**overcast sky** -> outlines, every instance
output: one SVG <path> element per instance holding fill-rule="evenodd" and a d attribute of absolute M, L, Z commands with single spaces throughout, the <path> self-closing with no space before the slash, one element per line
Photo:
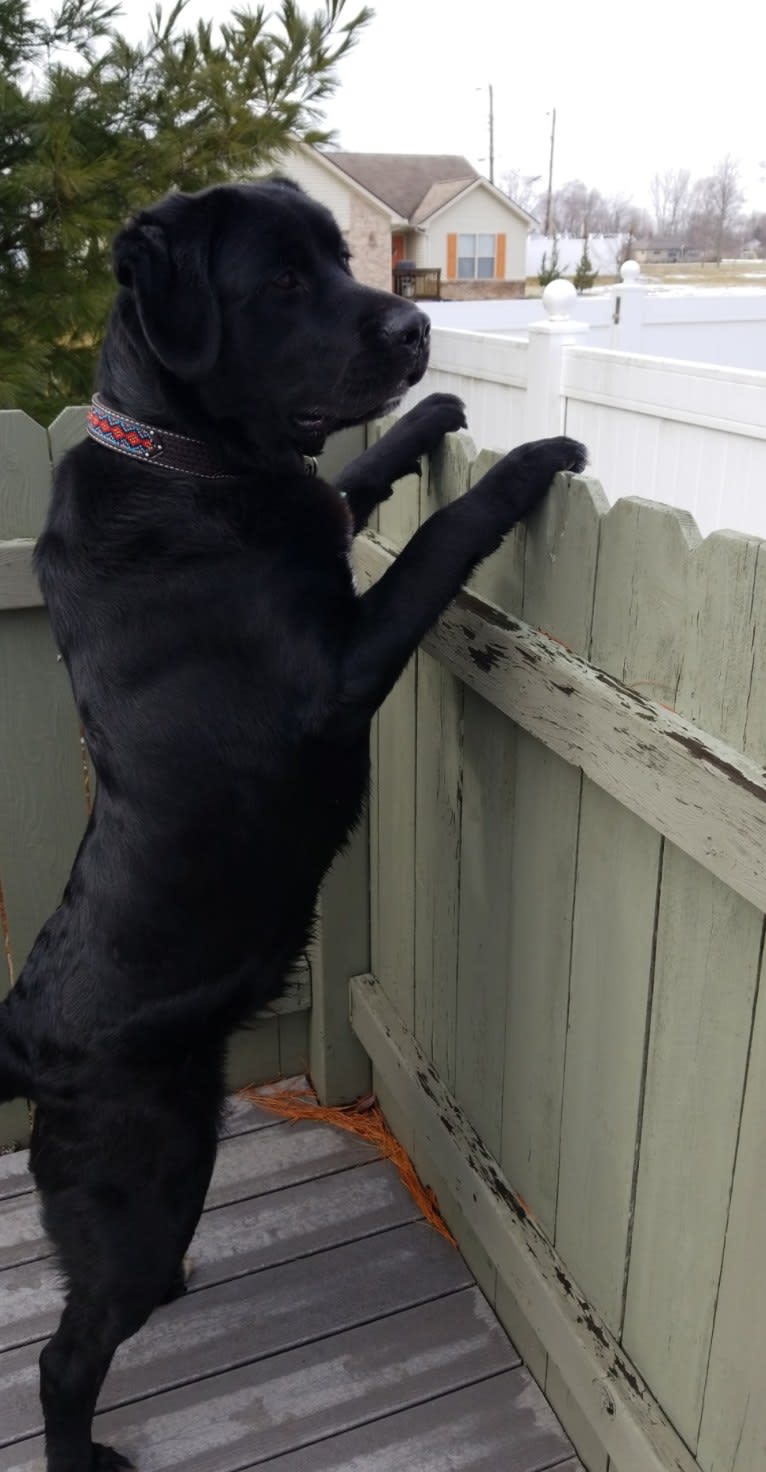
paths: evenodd
<path fill-rule="evenodd" d="M 766 210 L 766 90 L 766 4 L 745 0 L 730 8 L 678 0 L 647 0 L 632 6 L 610 0 L 526 0 L 370 0 L 377 14 L 340 70 L 340 86 L 326 117 L 346 150 L 460 153 L 488 174 L 487 84 L 494 85 L 496 180 L 511 166 L 541 177 L 547 173 L 551 107 L 557 110 L 554 186 L 576 176 L 605 193 L 624 193 L 648 205 L 650 178 L 657 169 L 689 167 L 695 175 L 708 174 L 727 151 L 739 157 L 750 206 Z M 124 0 L 124 14 L 131 31 L 141 28 L 152 7 L 146 0 Z M 206 0 L 191 0 L 188 15 L 224 14 L 228 6 Z M 316 0 L 303 0 L 305 10 L 314 10 Z M 347 0 L 348 14 L 354 14 L 354 0 Z"/>
<path fill-rule="evenodd" d="M 734 7 L 653 0 L 634 6 L 613 0 L 551 0 L 516 4 L 505 0 L 377 0 L 376 17 L 343 67 L 341 88 L 327 115 L 347 149 L 462 152 L 487 173 L 487 83 L 494 87 L 496 177 L 509 167 L 546 175 L 551 108 L 558 110 L 554 184 L 577 176 L 606 193 L 626 192 L 647 203 L 649 180 L 657 168 L 689 167 L 694 174 L 709 173 L 727 150 L 741 158 L 751 204 L 766 209 L 766 204 L 766 107 L 766 5 L 746 1 Z"/>

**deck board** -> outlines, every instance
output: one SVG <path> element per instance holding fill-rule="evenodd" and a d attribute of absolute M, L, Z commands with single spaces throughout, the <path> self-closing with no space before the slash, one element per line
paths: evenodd
<path fill-rule="evenodd" d="M 415 1223 L 375 1238 L 374 1273 L 370 1273 L 370 1247 L 366 1239 L 314 1256 L 189 1294 L 184 1299 L 157 1311 L 145 1329 L 117 1353 L 101 1403 L 111 1407 L 235 1368 L 469 1287 L 471 1276 L 451 1246 L 423 1224 Z M 26 1345 L 3 1356 L 0 1389 L 0 1447 L 41 1426 L 36 1361 Z M 55 1327 L 57 1314 L 52 1312 L 43 1334 Z"/>
<path fill-rule="evenodd" d="M 144 1472 L 181 1472 L 235 1472 L 254 1457 L 282 1453 L 486 1378 L 494 1372 L 511 1367 L 518 1358 L 479 1290 L 472 1287 L 446 1298 L 260 1361 L 256 1368 L 249 1364 L 96 1416 L 96 1439 L 115 1444 Z M 42 1449 L 39 1437 L 6 1451 L 10 1472 L 30 1472 Z"/>
<path fill-rule="evenodd" d="M 312 1181 L 324 1176 L 374 1159 L 377 1153 L 370 1145 L 348 1133 L 326 1125 L 302 1120 L 295 1124 L 282 1122 L 272 1129 L 222 1140 L 207 1199 L 207 1207 L 214 1207 L 263 1194 L 305 1181 Z"/>
<path fill-rule="evenodd" d="M 342 1176 L 332 1177 L 205 1213 L 191 1248 L 194 1270 L 191 1287 L 193 1291 L 255 1272 L 353 1240 L 359 1240 L 416 1219 L 419 1213 L 392 1166 L 381 1161 Z M 44 1260 L 29 1261 L 21 1236 L 13 1247 L 20 1266 L 7 1268 L 0 1278 L 0 1350 L 44 1336 L 62 1302 L 48 1244 L 41 1235 L 38 1246 L 49 1255 Z"/>
<path fill-rule="evenodd" d="M 534 1472 L 555 1467 L 555 1472 L 584 1472 L 576 1458 L 560 1461 L 569 1448 L 552 1412 L 524 1370 L 516 1369 L 326 1440 L 276 1458 L 250 1463 L 262 1472 L 446 1472 Z"/>
<path fill-rule="evenodd" d="M 458 1472 L 582 1472 L 570 1444 L 457 1252 L 424 1222 L 394 1168 L 353 1136 L 322 1124 L 288 1124 L 238 1102 L 228 1118 L 209 1199 L 192 1248 L 195 1271 L 186 1297 L 158 1311 L 143 1331 L 119 1350 L 99 1402 L 97 1436 L 131 1455 L 142 1472 L 238 1472 L 256 1466 L 281 1472 L 436 1472 L 448 1465 Z M 43 1452 L 37 1386 L 37 1357 L 60 1312 L 61 1294 L 32 1194 L 16 1192 L 22 1168 L 1 1159 L 0 1178 L 9 1188 L 0 1204 L 0 1472 L 43 1472 Z"/>

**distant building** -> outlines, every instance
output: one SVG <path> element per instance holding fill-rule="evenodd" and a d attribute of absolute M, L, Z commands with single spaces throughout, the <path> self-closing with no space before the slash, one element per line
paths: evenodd
<path fill-rule="evenodd" d="M 298 142 L 277 166 L 332 209 L 349 241 L 354 256 L 353 271 L 359 279 L 409 296 L 454 299 L 487 299 L 525 295 L 527 235 L 536 223 L 530 215 L 474 170 L 465 157 L 446 155 L 414 155 L 323 152 Z"/>
<path fill-rule="evenodd" d="M 697 248 L 689 246 L 676 237 L 657 237 L 635 242 L 631 254 L 640 264 L 658 264 L 682 262 L 697 262 L 704 260 L 704 252 Z"/>

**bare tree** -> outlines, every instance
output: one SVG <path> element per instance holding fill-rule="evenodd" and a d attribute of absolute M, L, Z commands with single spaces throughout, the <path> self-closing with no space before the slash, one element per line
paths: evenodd
<path fill-rule="evenodd" d="M 554 194 L 552 204 L 552 215 L 556 231 L 582 239 L 592 234 L 620 234 L 627 228 L 628 222 L 636 213 L 636 208 L 630 200 L 623 196 L 604 196 L 598 189 L 587 186 L 582 180 L 577 179 L 566 182 Z"/>
<path fill-rule="evenodd" d="M 542 176 L 525 174 L 519 168 L 513 168 L 506 171 L 501 178 L 500 185 L 503 192 L 524 210 L 531 214 L 539 213 L 542 195 L 539 186 Z"/>
<path fill-rule="evenodd" d="M 691 198 L 691 175 L 689 170 L 675 168 L 655 173 L 650 183 L 650 192 L 655 218 L 657 232 L 674 237 L 682 233 L 688 221 Z"/>
<path fill-rule="evenodd" d="M 604 234 L 619 234 L 624 232 L 627 228 L 630 218 L 635 214 L 636 208 L 630 198 L 621 195 L 603 197 L 603 222 L 602 229 Z"/>
<path fill-rule="evenodd" d="M 744 191 L 741 184 L 740 163 L 728 152 L 721 160 L 711 178 L 710 200 L 714 211 L 716 260 L 720 261 L 728 235 L 733 233 L 738 223 L 742 206 L 744 202 Z"/>
<path fill-rule="evenodd" d="M 619 269 L 625 261 L 633 258 L 637 241 L 644 238 L 651 233 L 651 218 L 645 210 L 632 204 L 626 211 L 622 218 L 621 231 L 623 238 L 622 244 L 617 254 L 617 265 Z"/>
<path fill-rule="evenodd" d="M 713 174 L 697 182 L 692 194 L 692 206 L 689 221 L 689 239 L 719 264 L 725 251 L 738 243 L 741 232 L 741 208 L 744 201 L 744 192 L 741 185 L 739 163 L 730 153 L 722 158 Z"/>
<path fill-rule="evenodd" d="M 602 212 L 603 200 L 599 191 L 588 187 L 582 180 L 576 179 L 567 182 L 554 192 L 551 212 L 556 230 L 567 235 L 578 237 L 587 235 L 591 230 L 601 230 L 600 216 Z"/>

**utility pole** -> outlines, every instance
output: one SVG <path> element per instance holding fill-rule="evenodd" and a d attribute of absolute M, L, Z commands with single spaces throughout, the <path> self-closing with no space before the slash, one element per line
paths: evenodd
<path fill-rule="evenodd" d="M 489 112 L 488 116 L 489 134 L 489 181 L 494 185 L 494 97 L 493 84 L 488 84 L 489 104 Z M 484 87 L 477 87 L 474 91 L 483 91 Z M 479 162 L 485 162 L 485 158 L 480 158 Z"/>
<path fill-rule="evenodd" d="M 549 237 L 550 231 L 551 219 L 553 172 L 555 139 L 556 121 L 556 109 L 552 108 L 552 122 L 550 140 L 548 183 L 546 203 L 545 225 L 544 234 Z"/>
<path fill-rule="evenodd" d="M 490 183 L 494 184 L 494 114 L 493 87 L 490 83 L 488 88 L 489 96 L 489 177 Z"/>

